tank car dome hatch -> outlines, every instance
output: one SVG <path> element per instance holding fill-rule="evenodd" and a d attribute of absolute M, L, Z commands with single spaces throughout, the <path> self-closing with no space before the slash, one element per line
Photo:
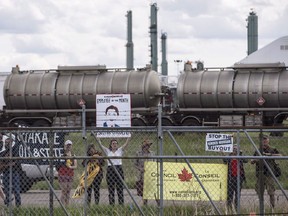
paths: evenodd
<path fill-rule="evenodd" d="M 234 64 L 234 68 L 235 67 L 245 64 L 260 64 L 279 63 L 285 66 L 288 66 L 288 57 L 287 59 L 288 53 L 288 36 L 284 36 L 274 41 L 262 48 L 254 52 L 246 57 L 240 61 Z"/>
<path fill-rule="evenodd" d="M 197 61 L 196 64 L 197 65 L 196 68 L 198 70 L 204 70 L 204 62 L 202 61 Z"/>

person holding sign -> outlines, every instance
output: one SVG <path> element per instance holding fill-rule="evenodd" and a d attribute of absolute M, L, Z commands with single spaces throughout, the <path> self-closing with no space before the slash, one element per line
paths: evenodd
<path fill-rule="evenodd" d="M 87 160 L 83 160 L 82 164 L 85 168 L 85 166 L 87 162 L 88 171 L 87 173 L 89 174 L 88 179 L 92 178 L 92 180 L 91 181 L 87 183 L 87 201 L 90 205 L 91 201 L 92 190 L 94 190 L 94 192 L 95 204 L 99 204 L 100 196 L 100 187 L 103 177 L 103 171 L 102 167 L 106 164 L 103 158 L 101 158 L 97 159 L 98 156 L 102 156 L 102 154 L 100 151 L 96 150 L 95 146 L 91 143 L 88 147 L 87 152 L 87 156 L 93 157 L 91 159 Z M 98 172 L 94 174 L 94 170 L 97 170 L 98 168 Z M 88 183 L 90 183 L 90 185 L 88 185 Z"/>
<path fill-rule="evenodd" d="M 259 174 L 260 172 L 260 161 L 256 159 L 252 159 L 250 164 L 256 164 L 256 173 L 257 181 L 255 185 L 255 189 L 257 193 L 258 197 L 262 194 L 264 193 L 264 191 L 261 194 L 260 187 L 261 182 L 265 183 L 264 184 L 264 190 L 265 190 L 266 189 L 270 197 L 270 204 L 273 209 L 275 206 L 275 189 L 274 180 L 266 165 L 264 163 L 263 172 L 263 179 L 260 180 Z M 262 139 L 263 156 L 282 156 L 276 148 L 272 148 L 269 143 L 269 136 L 263 134 Z M 274 159 L 266 159 L 267 164 L 268 164 L 272 171 L 274 171 L 274 166 L 276 163 Z M 258 155 L 257 151 L 255 151 L 254 156 Z"/>
<path fill-rule="evenodd" d="M 101 152 L 96 150 L 93 144 L 90 144 L 87 149 L 87 156 L 92 156 L 91 158 L 83 160 L 82 163 L 86 170 L 85 169 L 79 179 L 79 183 L 73 194 L 72 198 L 76 199 L 81 198 L 81 197 L 85 192 L 85 187 L 87 187 L 87 195 L 88 193 L 87 200 L 90 205 L 91 199 L 92 189 L 94 189 L 95 201 L 96 205 L 97 203 L 98 205 L 100 196 L 99 189 L 100 191 L 100 186 L 103 176 L 102 168 L 100 167 L 105 164 L 103 164 L 104 160 L 97 157 L 101 156 Z"/>
<path fill-rule="evenodd" d="M 124 186 L 123 181 L 124 183 L 124 174 L 122 166 L 122 160 L 121 158 L 113 159 L 114 156 L 119 157 L 123 156 L 125 148 L 126 148 L 129 142 L 130 138 L 131 137 L 128 137 L 125 143 L 120 147 L 118 146 L 118 142 L 116 139 L 112 139 L 110 142 L 109 148 L 103 146 L 99 138 L 98 141 L 102 148 L 105 152 L 108 157 L 112 157 L 108 162 L 106 177 L 107 185 L 108 185 L 109 199 L 109 204 L 114 206 L 115 202 L 115 189 L 116 187 L 118 198 L 118 203 L 121 205 L 125 204 L 124 203 L 124 191 L 123 193 Z"/>
<path fill-rule="evenodd" d="M 77 159 L 65 158 L 75 156 L 72 151 L 72 146 L 73 144 L 71 140 L 66 140 L 64 144 L 64 153 L 63 155 L 65 159 L 64 163 L 61 164 L 58 171 L 58 179 L 61 190 L 61 195 L 60 199 L 63 204 L 63 205 L 67 206 L 69 204 L 70 198 L 70 193 L 72 189 L 72 187 L 74 176 L 74 171 L 77 167 Z"/>
<path fill-rule="evenodd" d="M 228 179 L 227 200 L 227 207 L 229 212 L 232 213 L 232 208 L 233 198 L 234 196 L 234 205 L 235 209 L 237 209 L 238 197 L 238 187 L 237 189 L 238 183 L 238 175 L 240 175 L 240 191 L 239 198 L 241 193 L 242 185 L 246 178 L 245 176 L 244 163 L 247 163 L 248 161 L 247 159 L 243 159 L 227 158 L 229 159 L 224 158 L 222 161 L 228 165 Z M 233 145 L 233 151 L 228 155 L 230 156 L 237 156 L 237 149 L 238 151 L 237 145 Z M 240 151 L 238 155 L 242 155 L 242 151 Z M 238 165 L 239 162 L 239 167 Z"/>

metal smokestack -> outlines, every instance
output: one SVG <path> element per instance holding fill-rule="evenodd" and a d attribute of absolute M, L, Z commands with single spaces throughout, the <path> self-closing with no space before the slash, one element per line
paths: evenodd
<path fill-rule="evenodd" d="M 158 48 L 157 47 L 157 9 L 157 4 L 155 3 L 151 5 L 151 10 L 150 25 L 150 29 L 151 47 L 151 60 L 152 70 L 158 71 L 157 68 L 157 58 L 158 60 L 157 52 Z"/>
<path fill-rule="evenodd" d="M 166 33 L 162 33 L 161 38 L 162 55 L 161 71 L 161 74 L 165 76 L 169 75 L 168 74 L 168 65 L 166 57 L 167 52 L 166 45 L 167 34 Z"/>
<path fill-rule="evenodd" d="M 252 10 L 249 14 L 247 21 L 247 28 L 248 46 L 248 50 L 247 54 L 249 55 L 254 52 L 258 50 L 258 17 L 254 11 Z"/>
<path fill-rule="evenodd" d="M 126 48 L 127 46 L 126 57 L 126 66 L 127 70 L 131 70 L 134 69 L 134 63 L 133 65 L 134 56 L 134 52 L 133 50 L 134 46 L 132 40 L 132 11 L 127 11 L 127 41 Z"/>

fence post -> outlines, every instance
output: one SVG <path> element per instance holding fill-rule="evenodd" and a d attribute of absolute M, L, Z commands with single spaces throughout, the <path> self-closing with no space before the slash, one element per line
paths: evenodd
<path fill-rule="evenodd" d="M 87 154 L 88 149 L 86 133 L 86 107 L 84 99 L 80 100 L 79 104 L 82 108 L 82 136 L 84 147 L 85 145 L 86 152 Z M 87 190 L 87 179 L 88 175 L 87 170 L 87 165 L 88 161 L 86 160 L 85 159 L 84 178 L 84 186 L 85 190 L 84 195 L 84 216 L 88 215 L 87 214 L 88 203 L 87 201 L 88 197 Z"/>
<path fill-rule="evenodd" d="M 264 176 L 263 172 L 264 168 L 264 163 L 263 159 L 260 159 L 259 162 L 259 170 L 258 174 L 259 182 L 259 189 L 258 193 L 259 199 L 259 207 L 260 215 L 264 215 L 264 189 L 265 191 L 264 184 Z M 263 134 L 262 130 L 260 130 L 259 143 L 259 149 L 262 156 L 263 154 L 263 147 L 262 142 Z M 257 169 L 256 172 L 257 174 Z"/>
<path fill-rule="evenodd" d="M 49 191 L 49 212 L 50 216 L 53 216 L 54 208 L 53 196 L 54 196 L 52 188 L 50 188 Z M 49 179 L 50 183 L 53 187 L 54 179 L 54 171 L 53 169 L 54 159 L 50 159 L 52 160 L 49 160 L 49 165 L 50 169 L 49 176 L 50 174 Z M 53 139 L 50 138 L 49 145 L 49 150 L 50 148 L 49 155 L 51 157 L 55 157 L 53 149 Z M 49 134 L 50 137 L 53 136 L 53 132 L 51 130 Z"/>
<path fill-rule="evenodd" d="M 162 156 L 163 154 L 163 139 L 162 122 L 162 107 L 160 103 L 158 106 L 158 135 L 159 151 L 159 155 Z M 160 216 L 164 215 L 163 206 L 163 160 L 164 159 L 160 158 L 160 177 L 159 177 L 160 182 L 159 186 L 160 184 L 160 213 L 159 211 Z"/>

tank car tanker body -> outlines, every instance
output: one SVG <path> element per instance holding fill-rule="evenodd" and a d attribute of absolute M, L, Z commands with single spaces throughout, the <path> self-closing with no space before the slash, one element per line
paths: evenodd
<path fill-rule="evenodd" d="M 139 126 L 156 125 L 158 112 L 157 107 L 160 102 L 163 106 L 162 125 L 167 126 L 251 126 L 280 125 L 287 116 L 288 112 L 288 75 L 287 66 L 280 64 L 234 65 L 234 67 L 217 69 L 205 69 L 201 67 L 194 69 L 188 61 L 184 67 L 184 71 L 178 78 L 177 88 L 170 88 L 166 85 L 161 85 L 158 73 L 148 68 L 128 71 L 123 69 L 108 69 L 104 66 L 66 66 L 60 67 L 56 70 L 38 71 L 21 71 L 16 66 L 5 80 L 3 92 L 6 105 L 2 111 L 2 120 L 6 125 L 24 124 L 28 126 L 81 126 L 81 108 L 78 102 L 82 98 L 86 103 L 86 118 L 87 126 L 96 126 L 96 94 L 131 94 L 132 126 Z"/>
<path fill-rule="evenodd" d="M 156 116 L 153 110 L 157 108 L 160 100 L 161 87 L 157 73 L 149 69 L 144 69 L 136 71 L 133 70 L 129 71 L 118 69 L 108 69 L 104 66 L 61 66 L 57 70 L 39 71 L 20 71 L 17 67 L 13 69 L 11 74 L 7 78 L 4 84 L 4 98 L 6 106 L 4 110 L 9 121 L 9 125 L 18 124 L 24 124 L 28 126 L 48 126 L 53 125 L 58 126 L 79 125 L 81 121 L 81 108 L 78 102 L 81 98 L 86 102 L 87 120 L 88 125 L 95 125 L 96 119 L 96 94 L 130 94 L 131 98 L 132 113 L 138 113 L 145 116 Z"/>
<path fill-rule="evenodd" d="M 281 64 L 236 65 L 232 68 L 201 70 L 193 69 L 190 63 L 185 63 L 184 71 L 179 78 L 176 92 L 178 103 L 178 111 L 174 114 L 176 119 L 181 120 L 176 124 L 185 125 L 200 125 L 235 126 L 250 126 L 273 125 L 280 125 L 287 116 L 288 106 L 288 72 L 286 66 Z"/>

